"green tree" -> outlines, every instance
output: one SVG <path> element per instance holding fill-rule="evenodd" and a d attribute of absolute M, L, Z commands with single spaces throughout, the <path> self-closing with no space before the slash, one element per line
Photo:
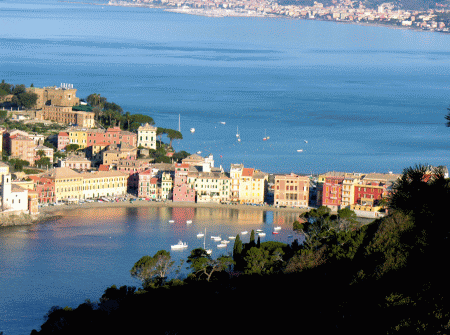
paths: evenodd
<path fill-rule="evenodd" d="M 172 147 L 172 143 L 174 139 L 183 139 L 181 132 L 171 129 L 166 129 L 166 134 L 169 139 L 170 139 L 170 143 L 169 146 Z"/>
<path fill-rule="evenodd" d="M 243 249 L 243 245 L 241 240 L 239 234 L 237 234 L 236 237 L 233 247 L 233 258 L 235 262 L 238 262 L 241 256 Z"/>
<path fill-rule="evenodd" d="M 252 230 L 250 235 L 249 244 L 250 247 L 254 247 L 256 246 L 255 241 L 255 232 L 256 231 Z"/>
<path fill-rule="evenodd" d="M 245 264 L 245 268 L 244 272 L 247 274 L 258 274 L 262 275 L 267 273 L 266 266 L 269 262 L 269 253 L 267 250 L 261 249 L 255 247 L 251 247 L 246 253 L 244 258 Z"/>
<path fill-rule="evenodd" d="M 77 144 L 70 144 L 66 146 L 66 152 L 77 151 L 79 149 L 79 145 Z"/>
<path fill-rule="evenodd" d="M 172 270 L 175 263 L 171 258 L 170 253 L 164 250 L 160 250 L 153 256 L 144 256 L 138 261 L 134 265 L 130 271 L 131 276 L 137 278 L 142 281 L 144 288 L 155 286 L 161 286 L 165 281 L 168 275 Z"/>
<path fill-rule="evenodd" d="M 233 259 L 228 256 L 222 256 L 216 259 L 212 259 L 206 252 L 203 248 L 199 248 L 193 250 L 188 258 L 187 263 L 191 263 L 189 268 L 193 270 L 193 276 L 199 278 L 203 275 L 209 283 L 213 274 L 229 269 L 234 263 Z"/>

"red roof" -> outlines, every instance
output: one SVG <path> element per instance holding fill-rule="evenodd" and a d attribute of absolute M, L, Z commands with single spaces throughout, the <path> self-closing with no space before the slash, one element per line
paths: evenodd
<path fill-rule="evenodd" d="M 154 177 L 155 178 L 151 178 L 150 181 L 151 184 L 157 184 L 158 178 Z"/>
<path fill-rule="evenodd" d="M 253 168 L 243 168 L 242 175 L 244 177 L 249 177 L 253 176 L 254 170 Z"/>
<path fill-rule="evenodd" d="M 109 165 L 101 164 L 100 163 L 98 170 L 99 171 L 108 171 L 110 170 L 110 166 Z"/>
<path fill-rule="evenodd" d="M 65 132 L 61 132 L 57 135 L 60 136 L 62 137 L 63 136 L 69 136 L 69 134 Z"/>

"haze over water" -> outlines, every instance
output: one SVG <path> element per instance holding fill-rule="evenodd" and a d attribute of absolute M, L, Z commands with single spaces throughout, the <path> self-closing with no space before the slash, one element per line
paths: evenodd
<path fill-rule="evenodd" d="M 157 126 L 178 129 L 178 116 L 181 115 L 181 130 L 185 139 L 175 144 L 175 149 L 214 155 L 217 165 L 222 164 L 227 171 L 231 163 L 240 163 L 269 172 L 324 172 L 328 170 L 340 170 L 364 172 L 401 172 L 403 168 L 419 163 L 449 165 L 449 130 L 445 126 L 444 116 L 449 105 L 450 40 L 448 35 L 435 33 L 281 18 L 213 18 L 172 13 L 156 9 L 85 5 L 65 3 L 48 0 L 41 3 L 31 0 L 18 3 L 0 0 L 0 17 L 6 24 L 0 33 L 0 76 L 9 83 L 41 86 L 73 84 L 81 98 L 93 93 L 99 93 L 133 113 L 144 113 L 153 117 Z M 236 140 L 237 126 L 242 140 L 239 144 Z M 191 126 L 197 130 L 193 135 L 189 131 Z M 266 135 L 271 138 L 267 142 L 261 139 Z"/>

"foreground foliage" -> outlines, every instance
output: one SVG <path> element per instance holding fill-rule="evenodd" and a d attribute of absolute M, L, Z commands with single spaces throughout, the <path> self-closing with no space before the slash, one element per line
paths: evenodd
<path fill-rule="evenodd" d="M 296 242 L 289 245 L 277 242 L 243 243 L 237 236 L 232 256 L 235 263 L 231 270 L 231 255 L 225 259 L 213 261 L 202 249 L 193 250 L 187 260 L 193 274 L 184 280 L 175 279 L 158 286 L 144 286 L 142 290 L 126 287 L 107 289 L 100 302 L 96 304 L 87 302 L 72 310 L 57 308 L 49 312 L 48 319 L 42 326 L 41 334 L 54 333 L 102 333 L 122 330 L 127 333 L 140 331 L 142 323 L 135 320 L 152 320 L 148 330 L 153 334 L 176 334 L 209 333 L 217 326 L 218 316 L 230 314 L 229 303 L 242 306 L 246 319 L 258 322 L 244 322 L 237 332 L 286 333 L 305 331 L 309 333 L 376 334 L 449 334 L 450 305 L 445 263 L 441 259 L 450 252 L 449 239 L 450 229 L 445 220 L 445 204 L 450 201 L 449 184 L 440 171 L 421 166 L 404 170 L 403 176 L 394 186 L 389 205 L 390 215 L 362 227 L 352 222 L 352 213 L 345 211 L 333 217 L 325 207 L 313 210 L 303 216 L 308 220 L 302 226 L 307 240 L 303 245 Z M 142 269 L 155 267 L 155 256 L 136 262 L 136 274 L 143 273 Z M 260 322 L 262 315 L 282 315 L 285 322 Z M 227 265 L 213 270 L 215 264 Z M 180 305 L 189 306 L 180 312 Z"/>

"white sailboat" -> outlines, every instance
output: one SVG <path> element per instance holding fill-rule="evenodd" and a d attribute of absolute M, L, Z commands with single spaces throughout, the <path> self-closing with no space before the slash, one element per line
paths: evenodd
<path fill-rule="evenodd" d="M 239 138 L 238 126 L 237 125 L 237 130 L 236 137 Z"/>
<path fill-rule="evenodd" d="M 204 241 L 203 246 L 204 246 L 203 250 L 204 249 L 209 256 L 212 252 L 212 249 L 206 249 L 205 243 L 206 235 L 206 229 L 205 227 L 204 237 Z"/>
<path fill-rule="evenodd" d="M 266 128 L 265 131 L 265 135 L 263 139 L 265 142 L 267 139 L 266 132 Z"/>

